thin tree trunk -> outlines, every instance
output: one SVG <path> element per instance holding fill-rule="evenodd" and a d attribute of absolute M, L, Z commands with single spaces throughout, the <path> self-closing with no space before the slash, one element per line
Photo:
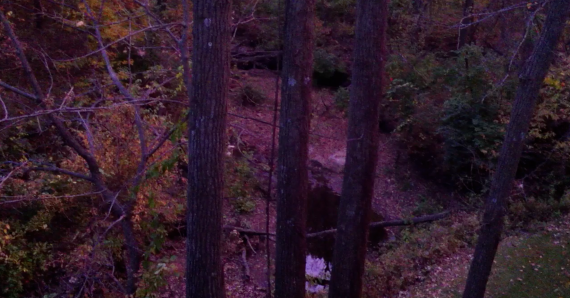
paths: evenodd
<path fill-rule="evenodd" d="M 278 186 L 277 219 L 276 268 L 275 297 L 282 298 L 305 298 L 306 217 L 308 190 L 308 171 L 307 167 L 308 151 L 308 141 L 310 118 L 310 108 L 312 81 L 314 41 L 314 30 L 315 0 L 286 0 L 284 38 L 282 80 L 282 100 L 280 114 L 279 149 L 278 154 Z"/>
<path fill-rule="evenodd" d="M 545 26 L 538 42 L 531 56 L 525 64 L 519 76 L 520 81 L 503 145 L 501 150 L 497 168 L 492 181 L 490 194 L 487 199 L 480 232 L 473 259 L 468 276 L 463 298 L 480 298 L 484 297 L 487 283 L 502 232 L 507 200 L 517 169 L 539 91 L 553 58 L 553 52 L 558 42 L 565 24 L 570 6 L 570 0 L 553 0 L 550 5 Z"/>
<path fill-rule="evenodd" d="M 474 43 L 474 25 L 470 24 L 473 22 L 473 17 L 470 17 L 473 11 L 474 1 L 472 0 L 465 0 L 463 10 L 463 18 L 461 22 L 462 27 L 459 32 L 459 36 L 458 49 L 462 48 L 464 45 Z"/>
<path fill-rule="evenodd" d="M 104 210 L 111 206 L 111 213 L 118 218 L 123 218 L 121 221 L 121 227 L 124 240 L 124 250 L 126 273 L 126 285 L 125 287 L 126 295 L 133 295 L 136 293 L 138 280 L 137 276 L 139 272 L 142 254 L 134 231 L 131 213 L 131 209 L 122 204 L 118 200 L 116 194 L 110 191 L 104 186 L 103 179 L 100 173 L 97 175 L 93 175 L 94 185 L 97 191 L 101 192 L 107 206 L 104 207 Z"/>
<path fill-rule="evenodd" d="M 231 0 L 194 0 L 193 5 L 193 41 L 191 98 L 190 97 L 188 174 L 187 221 L 187 257 L 186 280 L 186 298 L 225 298 L 224 281 L 221 258 L 223 179 L 223 160 L 225 145 L 225 136 L 227 105 L 226 97 L 229 79 L 230 47 L 230 24 Z M 185 0 L 185 23 L 188 24 L 188 4 Z M 188 80 L 188 65 L 185 64 L 185 80 Z"/>
<path fill-rule="evenodd" d="M 134 295 L 136 291 L 137 287 L 137 276 L 139 269 L 141 261 L 141 252 L 138 247 L 138 243 L 136 239 L 133 227 L 132 218 L 129 214 L 121 223 L 122 230 L 125 241 L 125 249 L 127 269 L 127 276 L 126 289 L 128 295 Z"/>
<path fill-rule="evenodd" d="M 511 42 L 512 44 L 512 39 L 511 35 L 515 32 L 509 30 L 509 23 L 519 21 L 515 18 L 510 15 L 514 12 L 508 11 L 510 12 L 505 12 L 501 13 L 498 17 L 498 22 L 500 33 L 499 49 L 509 57 Z M 501 5 L 499 7 L 500 9 L 504 9 L 512 4 L 512 0 L 500 0 Z"/>
<path fill-rule="evenodd" d="M 362 289 L 362 277 L 364 270 L 364 265 L 372 196 L 374 188 L 374 180 L 378 154 L 378 135 L 379 105 L 383 90 L 383 73 L 385 62 L 386 43 L 385 39 L 387 23 L 387 0 L 358 0 L 357 5 L 356 40 L 354 55 L 353 73 L 350 98 L 347 149 L 347 156 L 340 204 L 336 239 L 334 251 L 332 277 L 330 285 L 329 298 L 349 298 L 360 297 Z"/>
<path fill-rule="evenodd" d="M 43 8 L 41 2 L 41 0 L 34 0 L 33 3 L 34 11 L 34 15 L 35 25 L 36 29 L 42 29 L 44 21 L 43 16 Z"/>

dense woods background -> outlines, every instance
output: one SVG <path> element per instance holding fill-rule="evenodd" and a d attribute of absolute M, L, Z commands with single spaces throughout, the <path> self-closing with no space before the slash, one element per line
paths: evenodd
<path fill-rule="evenodd" d="M 479 247 L 499 249 L 487 288 L 487 297 L 570 297 L 570 263 L 568 259 L 570 195 L 568 191 L 570 142 L 567 4 L 561 0 L 526 2 L 511 1 L 402 0 L 382 1 L 356 0 L 280 1 L 276 0 L 192 1 L 1 0 L 0 5 L 0 297 L 14 297 L 258 297 L 326 296 L 331 281 L 331 297 L 457 297 L 463 292 L 478 233 L 493 223 L 502 225 Z M 470 282 L 482 276 L 465 297 L 483 297 L 489 272 L 471 269 Z M 534 102 L 523 110 L 529 121 L 503 141 L 518 107 Z M 315 274 L 309 269 L 316 261 L 323 272 L 348 259 L 353 268 Z M 506 151 L 512 136 L 519 152 Z M 339 242 L 334 246 L 334 233 L 339 219 Z M 492 209 L 493 198 L 499 198 L 499 209 Z M 485 218 L 479 215 L 487 200 Z M 373 221 L 368 237 L 365 227 Z"/>

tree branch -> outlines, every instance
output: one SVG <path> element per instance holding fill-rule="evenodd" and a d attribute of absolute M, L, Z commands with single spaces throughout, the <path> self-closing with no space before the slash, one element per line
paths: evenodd
<path fill-rule="evenodd" d="M 104 189 L 105 187 L 101 178 L 100 179 L 99 167 L 94 157 L 80 144 L 66 127 L 62 120 L 57 117 L 53 114 L 48 114 L 49 118 L 57 129 L 64 142 L 80 155 L 85 160 L 88 165 L 93 178 L 95 180 L 100 182 L 98 186 L 99 188 Z M 2 11 L 0 11 L 0 22 L 2 23 L 6 33 L 11 40 L 21 63 L 25 73 L 33 88 L 35 95 L 35 99 L 44 109 L 49 107 L 45 102 L 44 95 L 40 86 L 25 55 L 24 51 L 11 26 Z"/>
<path fill-rule="evenodd" d="M 129 91 L 121 82 L 113 68 L 105 47 L 99 27 L 98 23 L 92 16 L 92 20 L 94 23 L 95 35 L 100 46 L 100 51 L 108 73 L 115 86 L 118 88 L 120 93 L 130 102 L 136 102 L 133 96 Z M 137 186 L 142 181 L 142 173 L 144 172 L 148 158 L 147 149 L 147 143 L 144 131 L 144 124 L 138 108 L 135 105 L 135 126 L 136 126 L 139 139 L 141 154 L 139 165 L 137 167 L 137 171 L 133 182 L 133 186 Z M 90 13 L 89 5 L 84 1 L 86 7 Z"/>
<path fill-rule="evenodd" d="M 27 173 L 31 171 L 40 171 L 49 172 L 67 175 L 73 177 L 77 178 L 91 182 L 93 182 L 93 181 L 92 177 L 86 175 L 63 169 L 55 167 L 32 167 L 34 168 L 29 168 L 23 173 Z"/>
<path fill-rule="evenodd" d="M 3 100 L 1 96 L 0 97 L 0 104 L 2 105 L 2 109 L 4 114 L 4 116 L 0 121 L 2 121 L 8 119 L 9 115 L 9 113 L 7 109 L 6 105 Z"/>
<path fill-rule="evenodd" d="M 0 86 L 13 92 L 17 94 L 32 100 L 36 101 L 38 100 L 37 97 L 32 94 L 31 94 L 13 86 L 7 84 L 7 83 L 0 81 Z"/>
<path fill-rule="evenodd" d="M 407 219 L 403 219 L 391 221 L 374 222 L 370 223 L 369 228 L 386 227 L 403 226 L 414 225 L 422 223 L 426 223 L 436 221 L 445 218 L 451 214 L 450 210 L 440 213 Z M 226 230 L 234 230 L 244 234 L 253 235 L 266 236 L 264 235 L 274 236 L 277 234 L 273 233 L 267 233 L 263 231 L 259 231 L 232 226 L 227 225 L 223 227 Z M 313 233 L 307 233 L 307 238 L 315 238 L 324 236 L 336 233 L 337 229 L 331 229 Z"/>
<path fill-rule="evenodd" d="M 374 222 L 369 225 L 369 228 L 382 227 L 404 226 L 435 221 L 446 217 L 450 214 L 449 210 L 441 213 L 408 219 L 403 219 L 392 221 Z M 311 233 L 307 234 L 307 238 L 314 238 L 336 233 L 337 229 L 329 229 L 331 230 L 320 231 L 322 232 Z"/>
<path fill-rule="evenodd" d="M 229 225 L 223 226 L 224 231 L 225 230 L 234 230 L 244 234 L 253 235 L 263 236 L 267 235 L 272 236 L 276 236 L 276 234 L 274 233 L 267 233 L 264 231 L 259 231 L 248 229 L 238 227 L 234 226 L 227 226 Z"/>
<path fill-rule="evenodd" d="M 28 201 L 37 201 L 49 199 L 69 199 L 94 195 L 101 194 L 101 192 L 89 192 L 91 193 L 86 193 L 75 195 L 54 196 L 48 195 L 41 195 L 34 198 L 30 198 L 29 196 L 1 196 L 1 198 L 10 198 L 14 200 L 4 201 L 0 201 L 0 205 L 12 204 L 17 203 Z"/>
<path fill-rule="evenodd" d="M 107 45 L 101 44 L 101 47 L 98 49 L 90 52 L 81 56 L 68 59 L 54 59 L 54 61 L 61 62 L 66 62 L 75 61 L 79 59 L 85 58 L 103 51 L 115 44 L 127 39 L 137 34 L 150 30 L 154 30 L 165 27 L 171 26 L 182 25 L 178 23 L 170 23 L 168 24 L 163 24 L 159 25 L 151 26 L 138 30 L 134 31 L 127 35 L 115 40 Z M 95 27 L 98 32 L 98 25 L 95 25 Z"/>

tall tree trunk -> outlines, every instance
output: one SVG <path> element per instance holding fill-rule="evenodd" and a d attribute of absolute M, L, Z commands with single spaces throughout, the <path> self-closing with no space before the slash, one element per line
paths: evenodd
<path fill-rule="evenodd" d="M 475 32 L 473 23 L 473 17 L 470 17 L 473 11 L 474 1 L 472 0 L 465 0 L 463 10 L 463 18 L 461 22 L 461 26 L 464 27 L 460 29 L 459 34 L 458 49 L 462 48 L 464 45 L 474 43 L 474 34 Z"/>
<path fill-rule="evenodd" d="M 546 23 L 540 38 L 532 54 L 525 64 L 519 76 L 519 85 L 513 106 L 504 142 L 501 150 L 497 168 L 492 181 L 490 194 L 487 199 L 479 237 L 463 295 L 463 298 L 484 298 L 486 286 L 500 239 L 503 227 L 503 222 L 506 211 L 506 204 L 517 169 L 532 115 L 538 94 L 553 58 L 553 52 L 557 44 L 566 21 L 570 6 L 570 0 L 555 0 L 550 3 Z"/>
<path fill-rule="evenodd" d="M 330 285 L 329 298 L 347 298 L 360 297 L 362 289 L 362 281 L 370 216 L 378 149 L 378 136 L 379 104 L 382 96 L 384 83 L 383 76 L 385 61 L 386 44 L 385 40 L 387 23 L 387 0 L 358 0 L 357 5 L 357 17 L 352 84 L 350 88 L 350 98 L 347 149 L 347 154 L 338 220 L 338 230 L 334 250 L 332 277 Z"/>
<path fill-rule="evenodd" d="M 278 186 L 276 262 L 276 282 L 275 296 L 279 298 L 305 298 L 306 221 L 307 199 L 309 190 L 308 183 L 307 161 L 308 157 L 308 139 L 310 119 L 310 107 L 312 83 L 314 36 L 315 0 L 286 0 L 285 17 L 282 80 L 282 100 L 280 114 L 279 149 L 278 154 Z"/>
<path fill-rule="evenodd" d="M 187 216 L 187 257 L 186 280 L 186 297 L 197 298 L 220 298 L 225 297 L 224 281 L 221 258 L 223 179 L 223 160 L 225 145 L 225 136 L 227 105 L 226 95 L 229 81 L 230 45 L 230 24 L 231 0 L 193 0 L 193 36 L 192 79 L 189 124 L 189 136 Z M 185 23 L 188 24 L 188 4 L 186 0 L 185 6 Z M 188 80 L 188 72 L 186 68 L 184 80 Z M 186 62 L 184 67 L 188 67 Z"/>

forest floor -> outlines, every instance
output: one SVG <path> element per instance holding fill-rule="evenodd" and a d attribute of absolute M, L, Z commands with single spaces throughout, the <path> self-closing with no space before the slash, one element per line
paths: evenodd
<path fill-rule="evenodd" d="M 521 233 L 507 237 L 501 241 L 491 276 L 488 283 L 486 297 L 495 298 L 557 298 L 570 297 L 570 216 L 567 215 L 549 222 L 535 226 L 533 231 Z M 401 292 L 399 297 L 430 298 L 460 298 L 464 287 L 473 249 L 462 249 L 449 258 L 442 259 L 425 281 L 414 285 L 406 291 Z"/>
<path fill-rule="evenodd" d="M 230 95 L 229 119 L 230 139 L 234 139 L 237 150 L 247 151 L 252 168 L 268 164 L 272 153 L 271 144 L 274 99 L 276 78 L 274 73 L 266 70 L 239 71 L 239 79 L 232 82 L 233 91 Z M 387 220 L 410 217 L 427 203 L 449 201 L 451 194 L 418 175 L 404 153 L 399 154 L 399 146 L 389 134 L 381 134 L 373 209 Z M 541 283 L 525 271 L 549 267 L 555 265 L 562 268 L 544 278 L 569 277 L 570 264 L 561 265 L 564 261 L 554 264 L 541 264 L 541 254 L 536 254 L 537 245 L 547 253 L 565 255 L 570 244 L 569 221 L 566 217 L 564 223 L 548 224 L 535 236 L 512 236 L 502 241 L 497 262 L 503 262 L 505 266 L 494 266 L 498 268 L 510 268 L 516 265 L 522 266 L 520 276 L 511 275 L 512 271 L 495 273 L 496 279 L 505 281 L 506 285 L 498 286 L 492 281 L 491 297 L 570 297 L 567 284 L 560 281 L 558 296 L 529 296 L 503 295 L 518 289 L 516 285 L 526 282 Z M 342 173 L 346 151 L 346 135 L 347 119 L 342 111 L 334 105 L 334 93 L 328 89 L 315 89 L 313 94 L 311 130 L 308 159 L 320 165 L 330 188 L 339 194 L 342 187 Z M 230 232 L 224 239 L 225 248 L 223 257 L 227 296 L 231 298 L 244 298 L 265 297 L 267 288 L 267 258 L 264 238 L 256 236 L 241 239 L 237 232 Z M 407 286 L 391 297 L 446 298 L 458 297 L 464 282 L 473 248 L 462 247 L 431 261 L 428 269 L 417 267 L 410 275 L 421 275 L 421 279 Z M 224 224 L 264 232 L 266 223 L 265 202 L 264 196 L 260 193 L 250 199 L 256 206 L 249 212 L 238 212 L 228 197 L 224 205 Z M 254 106 L 243 106 L 239 91 L 248 85 L 261 94 L 265 100 Z M 164 297 L 183 297 L 183 275 L 170 276 L 169 285 L 170 291 L 164 293 Z M 181 239 L 171 242 L 172 253 L 178 257 L 174 267 L 183 272 L 184 264 L 184 243 Z M 269 206 L 269 231 L 275 231 L 275 200 Z M 388 239 L 395 243 L 402 228 L 388 228 Z M 259 173 L 258 178 L 261 188 L 267 189 L 268 177 Z M 275 242 L 271 237 L 270 252 L 274 256 Z M 526 267 L 517 261 L 524 257 L 530 264 Z M 529 248 L 515 251 L 508 248 L 513 246 Z M 276 176 L 272 179 L 274 189 L 276 183 Z M 533 252 L 539 259 L 532 257 Z"/>
<path fill-rule="evenodd" d="M 234 82 L 234 91 L 231 95 L 229 125 L 233 131 L 249 150 L 254 150 L 253 159 L 267 164 L 271 154 L 271 141 L 272 131 L 273 111 L 276 78 L 274 72 L 263 70 L 251 70 L 240 73 L 240 80 Z M 387 220 L 410 217 L 422 198 L 447 195 L 442 190 L 417 176 L 405 159 L 405 154 L 399 154 L 398 144 L 387 134 L 381 134 L 373 209 Z M 335 106 L 334 99 L 334 92 L 329 89 L 321 89 L 315 88 L 311 105 L 312 114 L 309 147 L 309 160 L 318 162 L 322 167 L 323 174 L 328 181 L 328 185 L 335 193 L 340 193 L 342 186 L 342 174 L 346 152 L 346 140 L 347 120 L 345 112 Z M 248 244 L 239 243 L 230 246 L 225 257 L 226 265 L 225 269 L 228 297 L 263 297 L 267 286 L 266 277 L 266 257 L 262 241 L 251 236 Z M 244 226 L 250 229 L 262 231 L 265 229 L 265 202 L 262 197 L 255 200 L 256 207 L 250 214 L 239 214 L 233 211 L 229 203 L 225 205 L 227 217 L 225 224 Z M 239 90 L 245 86 L 250 86 L 262 95 L 266 100 L 256 106 L 242 106 Z M 270 230 L 275 231 L 275 205 L 273 201 L 270 206 Z M 244 277 L 245 262 L 247 263 L 250 278 Z M 389 238 L 394 238 L 395 229 L 388 230 Z M 241 256 L 244 248 L 247 258 Z M 271 241 L 271 249 L 274 250 L 274 243 Z M 275 175 L 273 179 L 273 187 L 276 181 Z M 261 184 L 267 184 L 266 178 Z"/>
<path fill-rule="evenodd" d="M 273 72 L 265 70 L 240 71 L 239 80 L 232 81 L 233 92 L 230 93 L 229 118 L 230 136 L 239 139 L 236 150 L 248 150 L 254 168 L 256 163 L 267 165 L 271 155 L 271 140 L 276 77 Z M 406 165 L 404 153 L 398 156 L 398 146 L 388 134 L 381 134 L 373 209 L 387 220 L 410 217 L 422 197 L 438 195 L 443 196 L 443 192 L 414 174 L 413 169 Z M 342 186 L 342 174 L 346 152 L 346 139 L 347 119 L 344 112 L 334 105 L 334 92 L 329 89 L 320 89 L 316 88 L 313 93 L 311 126 L 309 150 L 309 160 L 318 162 L 322 166 L 323 174 L 328 181 L 328 185 L 335 193 L 340 193 Z M 249 237 L 245 244 L 237 235 L 231 234 L 225 240 L 224 267 L 228 297 L 242 298 L 264 297 L 267 287 L 266 276 L 267 268 L 264 239 L 260 237 Z M 256 204 L 252 212 L 238 213 L 227 199 L 224 205 L 224 224 L 243 227 L 253 230 L 264 231 L 266 222 L 265 201 L 260 193 L 258 197 L 251 199 Z M 243 106 L 241 100 L 239 91 L 245 86 L 249 86 L 261 94 L 265 100 L 256 106 Z M 177 297 L 183 293 L 176 289 L 183 289 L 183 277 L 173 277 L 169 281 L 170 293 L 164 293 L 164 297 Z M 184 268 L 184 242 L 172 242 L 173 252 L 178 257 L 175 266 L 179 270 Z M 275 201 L 270 202 L 270 231 L 275 231 Z M 262 188 L 267 188 L 267 177 L 258 177 Z M 270 241 L 271 254 L 274 255 L 274 241 Z M 388 230 L 389 238 L 394 238 L 394 230 Z M 273 176 L 273 189 L 276 184 L 276 177 Z"/>

